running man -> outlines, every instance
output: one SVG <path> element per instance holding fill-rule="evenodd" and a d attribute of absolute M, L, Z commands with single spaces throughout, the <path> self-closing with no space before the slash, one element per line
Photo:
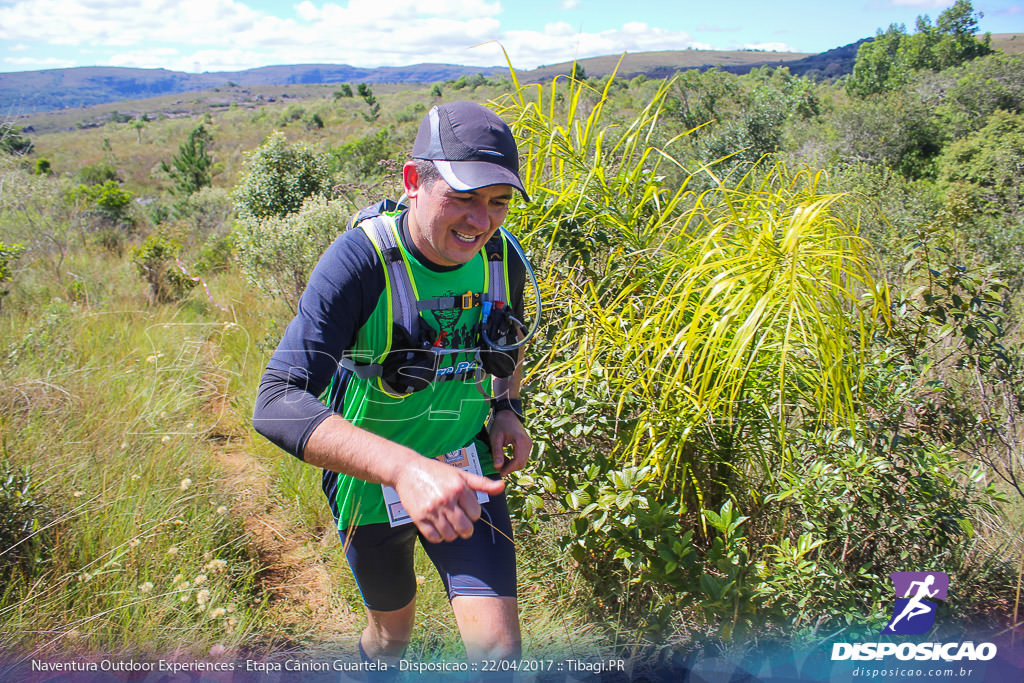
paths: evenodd
<path fill-rule="evenodd" d="M 520 178 L 516 143 L 508 126 L 488 108 L 467 101 L 435 106 L 424 119 L 402 176 L 409 208 L 384 203 L 359 215 L 357 226 L 343 233 L 324 253 L 311 276 L 298 308 L 261 380 L 253 422 L 258 431 L 280 447 L 323 471 L 323 485 L 366 607 L 367 623 L 358 645 L 364 659 L 396 659 L 404 653 L 412 633 L 415 610 L 414 545 L 418 537 L 445 584 L 469 659 L 519 658 L 521 644 L 512 531 L 501 477 L 524 467 L 531 450 L 520 399 L 521 349 L 506 353 L 504 365 L 481 340 L 482 310 L 521 312 L 526 266 L 499 231 L 516 191 L 527 197 Z M 403 287 L 413 292 L 414 302 L 400 301 Z M 413 318 L 400 325 L 400 314 L 411 310 Z M 513 332 L 503 345 L 514 346 Z M 490 384 L 492 399 L 482 397 Z M 481 367 L 495 378 L 483 378 Z"/>

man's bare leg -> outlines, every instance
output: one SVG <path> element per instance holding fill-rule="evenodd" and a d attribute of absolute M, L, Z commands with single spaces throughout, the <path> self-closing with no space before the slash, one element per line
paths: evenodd
<path fill-rule="evenodd" d="M 466 648 L 468 660 L 472 662 L 487 659 L 520 659 L 522 647 L 517 599 L 513 597 L 473 596 L 457 595 L 452 600 L 452 605 L 461 636 Z"/>
<path fill-rule="evenodd" d="M 415 611 L 415 598 L 404 607 L 391 611 L 378 611 L 367 608 L 367 625 L 360 638 L 360 645 L 365 655 L 371 658 L 379 658 L 391 664 L 396 664 L 395 660 L 400 658 L 409 644 L 414 623 Z"/>

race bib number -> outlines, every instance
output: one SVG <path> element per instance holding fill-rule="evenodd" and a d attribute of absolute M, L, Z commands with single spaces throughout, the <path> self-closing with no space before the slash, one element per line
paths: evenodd
<path fill-rule="evenodd" d="M 435 459 L 468 472 L 483 476 L 475 443 L 470 445 L 436 457 Z M 411 518 L 404 508 L 396 491 L 393 487 L 382 485 L 382 489 L 385 506 L 391 527 L 395 527 L 412 522 Z M 478 503 L 482 504 L 489 501 L 489 495 L 481 491 L 475 491 Z"/>

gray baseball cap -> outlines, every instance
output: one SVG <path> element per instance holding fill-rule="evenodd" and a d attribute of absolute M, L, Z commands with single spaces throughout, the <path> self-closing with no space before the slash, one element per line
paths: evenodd
<path fill-rule="evenodd" d="M 443 179 L 455 190 L 466 191 L 497 184 L 508 184 L 520 191 L 525 199 L 530 201 L 519 176 L 519 158 L 514 136 L 506 123 L 489 109 L 474 102 L 462 101 L 435 106 L 429 111 L 421 123 L 412 151 L 412 158 L 433 161 Z"/>

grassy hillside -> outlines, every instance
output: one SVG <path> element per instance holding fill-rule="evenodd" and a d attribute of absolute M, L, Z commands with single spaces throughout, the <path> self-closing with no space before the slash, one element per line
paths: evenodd
<path fill-rule="evenodd" d="M 260 374 L 290 316 L 289 301 L 264 286 L 270 275 L 245 271 L 231 193 L 245 175 L 247 155 L 275 131 L 323 156 L 332 208 L 340 215 L 398 191 L 394 177 L 424 112 L 437 100 L 493 101 L 518 132 L 532 203 L 514 206 L 509 222 L 537 268 L 546 308 L 545 329 L 529 347 L 530 427 L 537 444 L 530 470 L 512 481 L 527 657 L 622 654 L 638 662 L 741 653 L 760 663 L 768 642 L 814 648 L 843 635 L 877 634 L 892 613 L 891 571 L 946 571 L 956 587 L 935 637 L 958 638 L 974 629 L 1011 629 L 1018 624 L 1023 493 L 1020 488 L 1024 203 L 1016 178 L 1023 152 L 1021 59 L 995 55 L 935 73 L 921 73 L 902 89 L 860 99 L 836 84 L 799 78 L 783 70 L 685 72 L 671 79 L 559 80 L 514 93 L 505 79 L 373 87 L 378 117 L 361 97 L 334 99 L 332 85 L 235 87 L 31 117 L 32 154 L 0 157 L 0 251 L 8 266 L 0 283 L 0 466 L 31 478 L 13 527 L 26 550 L 0 562 L 0 649 L 95 656 L 107 652 L 214 657 L 287 652 L 354 652 L 362 611 L 318 485 L 319 473 L 257 436 L 248 426 Z M 441 585 L 423 555 L 417 558 L 422 597 L 412 656 L 459 658 L 460 644 Z M 161 169 L 200 123 L 212 137 L 212 186 L 184 198 Z M 170 252 L 203 281 L 161 302 L 146 278 L 180 273 Z M 342 228 L 339 220 L 302 244 L 312 259 Z M 115 107 L 153 120 L 99 123 Z M 298 231 L 310 214 L 299 212 L 270 225 Z M 268 257 L 265 267 L 290 268 L 292 261 Z"/>

